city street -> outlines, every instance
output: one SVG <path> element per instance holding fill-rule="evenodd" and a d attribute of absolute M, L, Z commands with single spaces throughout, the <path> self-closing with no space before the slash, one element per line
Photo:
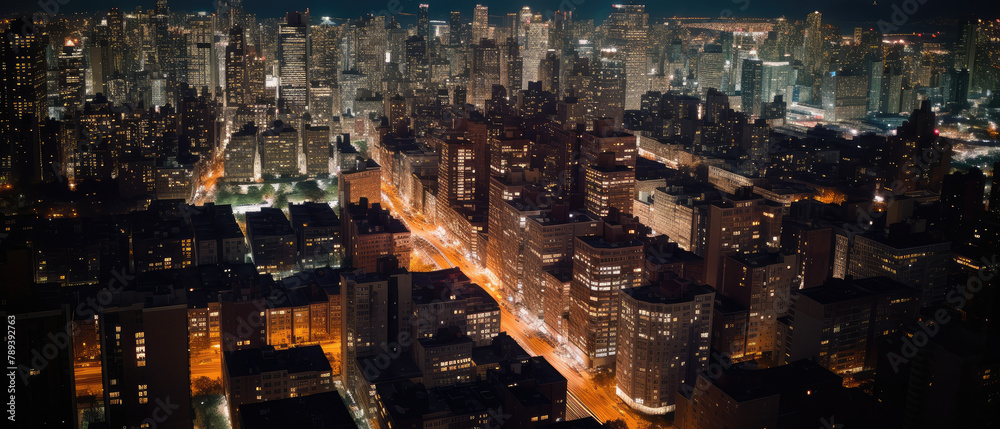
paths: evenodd
<path fill-rule="evenodd" d="M 647 421 L 629 408 L 612 393 L 598 387 L 590 375 L 576 364 L 570 365 L 560 356 L 556 354 L 556 349 L 530 329 L 526 329 L 505 305 L 501 305 L 501 330 L 506 332 L 512 337 L 531 355 L 542 356 L 566 378 L 568 390 L 567 419 L 571 419 L 591 415 L 603 422 L 620 418 L 631 428 L 644 427 Z M 429 223 L 417 216 L 413 215 L 412 210 L 400 210 L 404 205 L 395 188 L 390 185 L 383 184 L 383 206 L 391 210 L 393 215 L 403 221 L 410 230 L 415 242 L 417 236 L 429 245 L 418 246 L 439 267 L 459 267 L 471 280 L 490 292 L 498 302 L 503 302 L 496 285 L 490 282 L 486 272 L 473 266 L 464 255 L 460 254 L 455 248 L 444 243 L 437 233 L 438 226 Z"/>

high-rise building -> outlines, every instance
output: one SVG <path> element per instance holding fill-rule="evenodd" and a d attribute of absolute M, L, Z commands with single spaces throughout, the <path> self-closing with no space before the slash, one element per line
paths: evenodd
<path fill-rule="evenodd" d="M 606 225 L 604 235 L 575 237 L 572 277 L 570 290 L 569 341 L 583 355 L 578 355 L 588 368 L 613 366 L 616 358 L 617 334 L 620 301 L 618 296 L 621 289 L 641 286 L 643 279 L 643 244 L 627 234 Z"/>
<path fill-rule="evenodd" d="M 560 94 L 560 64 L 561 60 L 555 52 L 549 51 L 544 59 L 540 62 L 539 67 L 538 78 L 541 83 L 541 90 L 557 95 Z"/>
<path fill-rule="evenodd" d="M 477 164 L 476 145 L 473 141 L 465 139 L 462 135 L 454 133 L 446 133 L 432 138 L 439 141 L 441 155 L 439 164 L 437 204 L 439 215 L 445 218 L 441 211 L 447 210 L 451 205 L 474 201 L 476 196 L 477 189 Z"/>
<path fill-rule="evenodd" d="M 322 347 L 317 345 L 277 350 L 270 346 L 254 349 L 228 351 L 223 354 L 223 385 L 235 429 L 240 429 L 241 418 L 239 413 L 241 405 L 281 399 L 301 397 L 334 390 L 332 369 Z"/>
<path fill-rule="evenodd" d="M 747 188 L 742 188 L 733 196 L 711 203 L 708 208 L 708 217 L 705 232 L 706 283 L 717 287 L 721 285 L 725 258 L 734 254 L 749 254 L 779 250 L 780 236 L 782 217 L 781 206 L 770 202 L 761 197 L 752 195 Z"/>
<path fill-rule="evenodd" d="M 189 426 L 192 418 L 189 360 L 187 312 L 188 306 L 182 290 L 175 290 L 169 293 L 151 294 L 134 294 L 103 308 L 100 315 L 100 338 L 103 367 L 103 389 L 106 421 L 111 425 L 124 427 L 148 425 L 150 415 L 166 413 L 164 400 L 173 408 L 167 418 L 157 423 L 157 427 L 178 428 Z"/>
<path fill-rule="evenodd" d="M 788 61 L 766 61 L 762 63 L 761 100 L 764 103 L 768 103 L 775 99 L 776 96 L 782 96 L 784 100 L 791 100 L 796 79 L 796 71 Z"/>
<path fill-rule="evenodd" d="M 523 29 L 523 37 L 519 40 L 521 48 L 520 54 L 523 60 L 522 71 L 522 89 L 526 89 L 529 83 L 538 81 L 538 72 L 540 63 L 547 53 L 549 38 L 548 34 L 549 28 L 549 22 L 544 22 L 540 14 L 533 14 L 526 5 L 522 10 L 519 25 L 519 37 Z"/>
<path fill-rule="evenodd" d="M 480 44 L 482 39 L 490 37 L 488 18 L 488 7 L 486 6 L 477 4 L 474 11 L 472 26 L 472 44 Z"/>
<path fill-rule="evenodd" d="M 385 16 L 367 16 L 354 24 L 352 46 L 354 51 L 352 55 L 354 60 L 353 64 L 361 76 L 359 87 L 380 93 L 382 88 L 382 82 L 386 75 L 387 54 L 389 45 Z"/>
<path fill-rule="evenodd" d="M 248 98 L 247 69 L 245 35 L 242 27 L 237 26 L 230 29 L 228 44 L 226 48 L 225 74 L 226 78 L 225 84 L 227 105 L 232 106 L 238 106 L 249 102 Z"/>
<path fill-rule="evenodd" d="M 565 209 L 558 208 L 552 212 L 539 213 L 535 216 L 529 216 L 526 221 L 524 250 L 523 287 L 524 303 L 531 313 L 541 316 L 549 330 L 557 335 L 562 343 L 567 337 L 567 318 L 570 307 L 570 274 L 572 270 L 576 237 L 597 235 L 601 232 L 602 222 L 584 212 L 575 212 L 567 213 Z"/>
<path fill-rule="evenodd" d="M 111 8 L 106 17 L 106 24 L 108 28 L 109 54 L 107 65 L 111 66 L 105 72 L 112 76 L 117 76 L 125 73 L 126 50 L 129 46 L 128 42 L 125 38 L 125 27 L 122 12 L 117 8 Z"/>
<path fill-rule="evenodd" d="M 939 234 L 908 227 L 904 224 L 898 224 L 887 234 L 873 233 L 854 236 L 853 242 L 848 245 L 846 275 L 834 271 L 834 277 L 843 278 L 847 276 L 862 278 L 885 276 L 919 290 L 921 305 L 927 306 L 944 299 L 949 287 L 947 267 L 950 253 L 951 241 Z M 846 242 L 839 235 L 834 255 L 844 254 L 840 250 Z"/>
<path fill-rule="evenodd" d="M 365 198 L 361 198 L 360 203 L 345 205 L 342 224 L 344 229 L 342 235 L 346 261 L 344 265 L 365 270 L 367 272 L 377 272 L 379 260 L 388 257 L 394 257 L 400 267 L 408 267 L 410 263 L 411 245 L 411 233 L 401 221 L 390 215 L 389 211 L 377 203 L 371 204 Z"/>
<path fill-rule="evenodd" d="M 78 40 L 67 38 L 58 59 L 60 97 L 65 116 L 75 116 L 76 110 L 82 107 L 83 99 L 85 93 L 86 69 L 84 61 L 84 54 L 82 46 Z"/>
<path fill-rule="evenodd" d="M 310 121 L 315 127 L 328 126 L 336 120 L 339 120 L 339 106 L 335 108 L 335 94 L 339 93 L 338 88 L 335 88 L 333 83 L 328 80 L 314 80 L 310 82 L 310 88 L 309 95 L 310 99 L 309 106 Z"/>
<path fill-rule="evenodd" d="M 601 59 L 600 67 L 596 69 L 591 88 L 591 94 L 588 98 L 588 111 L 593 112 L 588 119 L 611 118 L 613 124 L 616 128 L 623 123 L 626 97 L 626 71 L 624 62 L 608 59 Z M 638 94 L 636 102 L 636 109 L 641 107 L 641 94 Z"/>
<path fill-rule="evenodd" d="M 725 64 L 724 56 L 720 45 L 705 45 L 703 52 L 699 53 L 697 62 L 696 77 L 700 92 L 704 95 L 709 88 L 722 89 Z"/>
<path fill-rule="evenodd" d="M 255 162 L 258 157 L 258 138 L 257 127 L 251 122 L 243 125 L 240 130 L 232 134 L 225 152 L 225 162 L 224 164 L 226 180 L 236 182 L 251 182 L 255 177 Z"/>
<path fill-rule="evenodd" d="M 822 80 L 821 98 L 824 111 L 824 120 L 830 122 L 862 118 L 867 115 L 868 95 L 868 77 L 864 75 L 848 75 L 834 71 L 824 74 Z"/>
<path fill-rule="evenodd" d="M 214 46 L 215 29 L 214 24 L 214 15 L 209 15 L 203 11 L 188 18 L 187 27 L 189 31 L 186 46 L 187 74 L 187 84 L 198 92 L 204 88 L 213 94 L 217 85 L 216 60 Z"/>
<path fill-rule="evenodd" d="M 602 153 L 610 152 L 614 154 L 613 160 L 616 165 L 621 165 L 632 168 L 636 166 L 636 155 L 637 151 L 636 136 L 619 130 L 616 124 L 612 119 L 606 117 L 593 121 L 593 130 L 582 134 L 580 142 L 581 163 L 593 165 L 598 163 L 598 160 Z"/>
<path fill-rule="evenodd" d="M 33 297 L 36 305 L 11 305 L 8 322 L 17 327 L 17 336 L 21 337 L 18 347 L 9 351 L 10 358 L 22 363 L 16 368 L 10 368 L 7 372 L 17 374 L 15 399 L 18 403 L 16 419 L 34 426 L 41 425 L 63 426 L 76 418 L 72 407 L 52 407 L 54 403 L 75 404 L 74 377 L 74 364 L 82 360 L 75 357 L 89 354 L 85 351 L 99 350 L 100 345 L 97 320 L 75 321 L 70 306 L 64 303 L 42 303 L 40 297 L 30 296 L 15 301 L 8 294 L 8 302 L 31 302 Z M 37 363 L 30 363 L 37 355 L 31 353 L 49 349 L 45 360 L 38 359 Z M 53 342 L 57 338 L 65 338 L 67 347 L 51 347 L 60 343 Z M 8 277 L 11 286 L 20 280 Z M 25 269 L 32 264 L 28 255 Z M 99 388 L 101 380 L 96 380 L 93 386 Z M 25 278 L 23 284 L 27 285 L 31 283 L 29 278 Z M 72 339 L 66 332 L 72 328 Z M 81 386 L 81 382 L 76 380 L 76 387 Z M 85 342 L 85 338 L 92 340 Z M 85 343 L 88 347 L 81 347 Z"/>
<path fill-rule="evenodd" d="M 227 205 L 216 205 L 211 202 L 198 207 L 191 206 L 184 208 L 191 212 L 190 218 L 194 233 L 194 246 L 196 254 L 196 264 L 201 265 L 234 264 L 241 264 L 245 262 L 245 257 L 249 252 L 244 235 L 236 221 L 231 206 Z"/>
<path fill-rule="evenodd" d="M 941 200 L 944 218 L 952 220 L 949 225 L 953 230 L 965 225 L 974 224 L 978 216 L 984 211 L 985 177 L 981 169 L 974 166 L 966 172 L 956 172 L 944 177 L 941 194 Z"/>
<path fill-rule="evenodd" d="M 273 91 L 269 91 L 266 86 L 266 59 L 258 55 L 246 55 L 247 91 L 248 103 L 255 103 L 268 102 L 273 103 L 274 97 Z"/>
<path fill-rule="evenodd" d="M 879 102 L 878 112 L 889 114 L 900 114 L 902 103 L 901 105 L 903 90 L 903 75 L 900 70 L 894 67 L 887 67 L 884 71 L 883 75 L 878 79 L 880 87 Z"/>
<path fill-rule="evenodd" d="M 743 356 L 733 356 L 734 360 L 750 360 L 761 359 L 766 362 L 778 362 L 781 352 L 778 348 L 780 343 L 778 325 L 778 319 L 787 315 L 791 292 L 799 288 L 801 281 L 798 275 L 798 255 L 791 255 L 776 253 L 761 253 L 757 254 L 737 255 L 730 256 L 725 259 L 724 275 L 718 291 L 722 295 L 748 309 L 748 317 L 746 337 L 741 344 L 715 345 L 718 350 L 743 350 Z"/>
<path fill-rule="evenodd" d="M 881 339 L 892 336 L 917 320 L 920 306 L 919 291 L 885 277 L 874 277 L 865 279 L 830 279 L 821 286 L 796 291 L 792 293 L 787 321 L 784 328 L 785 336 L 782 340 L 783 355 L 777 364 L 809 359 L 839 375 L 847 377 L 858 372 L 875 369 L 877 363 Z"/>
<path fill-rule="evenodd" d="M 682 249 L 707 257 L 705 252 L 707 243 L 706 234 L 702 233 L 708 224 L 709 203 L 719 199 L 717 191 L 711 187 L 690 188 L 678 187 L 667 187 L 654 190 L 654 210 L 653 222 L 649 225 L 655 233 L 666 235 Z"/>
<path fill-rule="evenodd" d="M 500 333 L 500 305 L 485 289 L 474 283 L 458 268 L 451 268 L 431 272 L 413 273 L 413 316 L 418 322 L 413 327 L 414 338 L 430 338 L 435 336 L 442 327 L 455 328 L 474 343 L 474 347 L 489 347 Z"/>
<path fill-rule="evenodd" d="M 816 75 L 826 73 L 825 67 L 829 54 L 824 48 L 824 40 L 825 36 L 822 21 L 822 14 L 817 11 L 807 15 L 804 39 L 805 59 L 804 61 L 807 73 Z"/>
<path fill-rule="evenodd" d="M 784 416 L 795 415 L 795 427 L 819 427 L 846 424 L 875 427 L 898 425 L 886 408 L 859 389 L 848 389 L 843 386 L 843 379 L 812 361 L 801 360 L 789 364 L 763 369 L 725 363 L 713 364 L 714 370 L 699 372 L 693 388 L 683 388 L 678 394 L 674 423 L 681 429 L 765 427 L 769 428 L 782 427 Z"/>
<path fill-rule="evenodd" d="M 959 36 L 954 48 L 954 70 L 968 70 L 970 75 L 969 82 L 974 82 L 977 56 L 977 51 L 979 40 L 980 27 L 981 23 L 977 21 L 970 20 L 963 23 L 960 31 L 958 35 Z M 967 98 L 971 84 L 969 88 L 964 88 L 965 92 L 960 96 L 964 99 Z"/>
<path fill-rule="evenodd" d="M 272 275 L 293 270 L 297 262 L 297 253 L 298 249 L 296 235 L 284 213 L 278 208 L 266 207 L 257 212 L 249 212 L 246 216 L 246 224 L 247 238 L 254 261 L 260 273 L 264 274 L 268 273 Z"/>
<path fill-rule="evenodd" d="M 484 109 L 486 100 L 491 98 L 494 86 L 501 84 L 500 75 L 501 69 L 500 65 L 501 57 L 500 50 L 495 41 L 486 38 L 476 43 L 473 48 L 470 70 L 470 93 L 469 102 L 480 109 Z"/>
<path fill-rule="evenodd" d="M 341 170 L 338 188 L 340 195 L 340 203 L 342 207 L 347 207 L 347 205 L 360 202 L 361 198 L 365 198 L 370 204 L 381 203 L 381 180 L 382 176 L 381 167 L 372 159 L 358 159 L 346 169 Z"/>
<path fill-rule="evenodd" d="M 330 127 L 326 126 L 314 126 L 307 124 L 302 129 L 302 136 L 303 150 L 305 157 L 306 174 L 311 175 L 321 175 L 330 173 L 331 147 L 331 135 Z"/>
<path fill-rule="evenodd" d="M 991 213 L 1000 213 L 1000 179 L 997 175 L 1000 171 L 1000 161 L 993 163 L 993 167 L 991 174 L 992 179 L 989 198 L 988 209 Z"/>
<path fill-rule="evenodd" d="M 261 133 L 260 142 L 261 168 L 263 175 L 284 176 L 295 176 L 299 174 L 298 157 L 299 140 L 297 131 L 289 125 L 276 120 L 274 126 Z"/>
<path fill-rule="evenodd" d="M 742 65 L 741 89 L 742 111 L 748 115 L 760 116 L 763 91 L 763 62 L 759 60 L 745 59 Z"/>
<path fill-rule="evenodd" d="M 325 203 L 305 202 L 301 204 L 293 204 L 289 206 L 291 224 L 297 235 L 299 258 L 305 268 L 319 268 L 330 265 L 338 265 L 342 259 L 341 226 L 340 220 L 330 205 Z"/>
<path fill-rule="evenodd" d="M 374 411 L 373 396 L 367 389 L 361 390 L 361 386 L 368 388 L 364 373 L 371 371 L 368 366 L 378 371 L 373 362 L 376 358 L 382 360 L 394 355 L 407 360 L 406 344 L 399 344 L 402 339 L 409 338 L 412 345 L 412 316 L 413 312 L 412 293 L 412 273 L 402 269 L 392 269 L 386 272 L 372 272 L 359 270 L 341 273 L 341 286 L 343 298 L 342 326 L 342 354 L 344 361 L 344 384 L 367 412 Z M 378 379 L 377 371 L 374 375 Z"/>
<path fill-rule="evenodd" d="M 684 385 L 693 386 L 698 372 L 708 368 L 713 308 L 715 292 L 708 287 L 691 284 L 689 280 L 674 278 L 649 286 L 622 289 L 620 295 L 620 315 L 618 319 L 615 375 L 617 396 L 632 408 L 647 414 L 664 414 L 674 411 L 677 391 Z"/>
<path fill-rule="evenodd" d="M 278 73 L 279 84 L 278 97 L 284 103 L 284 107 L 293 111 L 305 111 L 308 101 L 310 64 L 309 59 L 309 13 L 293 12 L 286 13 L 285 22 L 278 25 L 277 38 Z"/>
<path fill-rule="evenodd" d="M 615 163 L 615 152 L 603 152 L 598 157 L 597 162 L 586 166 L 584 172 L 584 194 L 586 210 L 602 218 L 609 215 L 613 209 L 626 214 L 632 214 L 636 182 L 634 169 L 622 164 Z"/>
<path fill-rule="evenodd" d="M 341 38 L 343 34 L 343 27 L 336 25 L 329 21 L 325 21 L 310 28 L 310 48 L 309 77 L 311 81 L 319 81 L 336 82 L 341 65 Z"/>
<path fill-rule="evenodd" d="M 625 4 L 614 4 L 614 9 L 605 24 L 608 28 L 608 38 L 610 43 L 618 52 L 624 60 L 625 66 L 625 110 L 631 110 L 640 109 L 641 96 L 647 91 L 647 49 L 648 15 L 645 11 L 645 5 Z"/>
<path fill-rule="evenodd" d="M 51 171 L 49 165 L 41 166 L 41 138 L 39 134 L 39 125 L 47 116 L 46 89 L 46 37 L 38 31 L 31 31 L 33 25 L 26 17 L 12 21 L 2 36 L 0 43 L 0 68 L 3 72 L 0 78 L 0 135 L 3 141 L 0 151 L 0 184 L 9 184 L 20 179 L 41 178 L 44 171 Z"/>
<path fill-rule="evenodd" d="M 195 265 L 194 232 L 186 220 L 176 212 L 177 205 L 163 204 L 158 205 L 154 204 L 146 211 L 131 213 L 132 232 L 130 237 L 133 255 L 133 262 L 136 272 L 141 273 L 191 267 Z"/>
<path fill-rule="evenodd" d="M 417 30 L 417 36 L 423 39 L 427 42 L 431 40 L 429 30 L 430 30 L 429 13 L 429 4 L 420 4 L 418 9 Z"/>
<path fill-rule="evenodd" d="M 505 296 L 509 296 L 517 302 L 521 302 L 522 294 L 523 273 L 525 255 L 524 244 L 526 237 L 524 233 L 525 223 L 522 219 L 540 214 L 549 207 L 540 207 L 536 200 L 526 203 L 524 197 L 530 193 L 537 197 L 537 190 L 532 187 L 532 181 L 537 182 L 538 175 L 527 177 L 519 172 L 494 176 L 490 178 L 488 225 L 488 231 L 497 239 L 487 241 L 486 266 L 498 279 Z"/>
<path fill-rule="evenodd" d="M 457 11 L 451 11 L 449 17 L 448 26 L 449 24 L 449 44 L 456 46 L 470 43 L 467 36 L 466 27 L 461 18 L 461 12 Z"/>

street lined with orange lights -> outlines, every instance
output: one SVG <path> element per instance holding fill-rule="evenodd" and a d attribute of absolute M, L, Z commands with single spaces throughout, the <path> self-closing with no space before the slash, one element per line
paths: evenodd
<path fill-rule="evenodd" d="M 474 266 L 468 258 L 453 247 L 445 243 L 438 235 L 438 226 L 430 223 L 413 214 L 411 210 L 400 209 L 406 207 L 393 186 L 383 183 L 382 189 L 383 203 L 395 216 L 407 225 L 413 237 L 418 237 L 427 242 L 436 252 L 421 249 L 434 263 L 443 268 L 450 267 L 458 267 L 473 281 L 489 292 L 501 305 L 501 331 L 505 331 L 513 338 L 531 355 L 543 357 L 567 379 L 568 397 L 567 412 L 579 413 L 582 409 L 602 422 L 618 419 L 622 420 L 631 428 L 642 427 L 645 420 L 629 408 L 613 393 L 600 387 L 589 373 L 567 363 L 564 358 L 557 353 L 557 349 L 524 325 L 507 307 L 495 284 L 489 280 L 488 274 L 483 270 Z M 586 416 L 573 416 L 568 414 L 567 419 Z"/>

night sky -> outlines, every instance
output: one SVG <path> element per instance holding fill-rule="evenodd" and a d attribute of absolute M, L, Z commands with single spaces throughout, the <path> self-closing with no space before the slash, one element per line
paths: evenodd
<path fill-rule="evenodd" d="M 810 12 L 818 10 L 823 14 L 824 20 L 844 27 L 845 34 L 852 26 L 884 20 L 891 23 L 894 4 L 906 10 L 913 10 L 912 6 L 903 8 L 904 0 L 877 0 L 877 6 L 870 0 L 807 1 L 795 0 L 723 0 L 667 1 L 646 1 L 647 10 L 652 17 L 673 16 L 694 16 L 719 17 L 728 9 L 734 16 L 773 17 L 784 15 L 792 20 L 802 19 Z M 352 18 L 369 12 L 396 11 L 415 13 L 420 2 L 429 2 L 432 19 L 445 19 L 450 10 L 462 11 L 465 20 L 471 21 L 472 10 L 477 1 L 445 0 L 318 1 L 298 0 L 284 1 L 262 0 L 244 0 L 244 9 L 257 13 L 259 18 L 283 16 L 285 11 L 310 9 L 313 15 Z M 917 5 L 916 12 L 906 17 L 906 23 L 899 27 L 901 32 L 923 30 L 925 25 L 939 17 L 1000 17 L 1000 1 L 969 1 L 921 0 L 905 0 Z M 607 0 L 537 0 L 503 1 L 479 0 L 480 4 L 489 5 L 492 15 L 501 16 L 527 5 L 540 12 L 575 7 L 575 17 L 582 19 L 594 18 L 598 23 L 608 16 L 612 2 Z M 67 4 L 59 6 L 61 11 L 68 12 L 101 10 L 116 6 L 124 10 L 133 10 L 137 4 L 152 9 L 155 0 L 137 2 L 128 0 L 68 0 Z M 217 0 L 168 0 L 172 11 L 212 11 Z M 37 1 L 4 1 L 0 8 L 2 12 L 23 11 L 28 7 L 36 8 Z M 404 26 L 416 21 L 414 16 L 398 16 Z M 501 18 L 491 18 L 491 23 L 503 23 Z"/>

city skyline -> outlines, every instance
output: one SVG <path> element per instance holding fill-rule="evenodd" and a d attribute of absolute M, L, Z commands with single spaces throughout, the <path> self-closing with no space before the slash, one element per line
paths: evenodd
<path fill-rule="evenodd" d="M 770 18 L 803 16 L 814 10 L 823 13 L 829 21 L 845 26 L 862 25 L 876 25 L 880 21 L 895 25 L 904 31 L 929 31 L 929 27 L 948 19 L 967 19 L 1000 14 L 1000 5 L 970 2 L 957 4 L 928 1 L 904 6 L 905 1 L 842 0 L 817 4 L 784 0 L 716 0 L 711 2 L 685 3 L 650 3 L 645 7 L 655 17 L 699 17 L 712 19 L 739 18 Z M 355 19 L 366 14 L 380 14 L 394 17 L 406 25 L 414 24 L 420 3 L 430 4 L 431 19 L 447 20 L 450 11 L 457 10 L 471 16 L 474 4 L 451 0 L 422 2 L 418 0 L 394 0 L 372 4 L 341 4 L 333 6 L 322 3 L 301 2 L 288 5 L 254 0 L 242 1 L 244 9 L 262 19 L 282 17 L 286 12 L 311 10 L 314 17 L 330 16 L 340 20 Z M 517 11 L 524 5 L 549 17 L 556 11 L 572 11 L 580 19 L 593 19 L 598 22 L 603 21 L 612 11 L 614 2 L 599 3 L 592 0 L 533 0 L 512 5 L 507 2 L 482 1 L 494 14 L 490 16 L 491 21 L 502 19 L 502 14 Z M 125 11 L 140 7 L 148 10 L 155 6 L 155 0 L 148 4 L 125 0 L 100 0 L 84 4 L 71 0 L 63 4 L 56 4 L 57 10 L 63 13 L 85 13 L 117 7 Z M 202 12 L 213 13 L 221 0 L 174 0 L 169 2 L 171 9 L 193 13 Z M 43 2 L 7 3 L 0 7 L 0 12 L 9 13 L 44 12 Z M 898 8 L 901 20 L 893 21 Z"/>
<path fill-rule="evenodd" d="M 305 6 L 251 2 L 213 3 L 211 12 L 170 0 L 145 5 L 81 4 L 42 0 L 50 13 L 0 16 L 0 317 L 6 321 L 8 427 L 78 429 L 450 428 L 459 429 L 983 428 L 1000 426 L 1000 275 L 1000 18 L 967 15 L 968 7 L 929 2 L 804 4 L 770 0 L 690 5 L 562 1 L 560 11 L 537 5 L 387 2 L 387 13 L 354 11 L 370 4 Z"/>

